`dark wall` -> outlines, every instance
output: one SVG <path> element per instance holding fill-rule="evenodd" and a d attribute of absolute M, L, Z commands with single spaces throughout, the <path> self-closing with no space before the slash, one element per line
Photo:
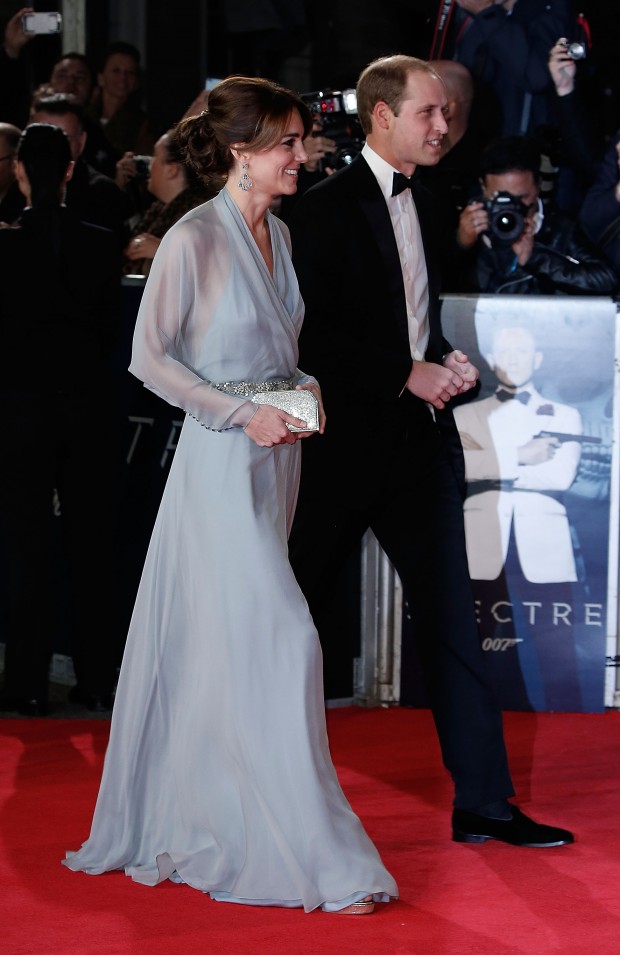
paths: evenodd
<path fill-rule="evenodd" d="M 152 118 L 157 131 L 163 132 L 179 119 L 203 87 L 208 68 L 206 52 L 209 29 L 208 4 L 202 0 L 177 0 L 173 3 L 149 0 L 146 33 L 146 95 L 149 114 Z"/>
<path fill-rule="evenodd" d="M 440 0 L 329 0 L 209 0 L 144 0 L 146 12 L 146 34 L 144 48 L 146 105 L 157 130 L 164 130 L 176 121 L 203 86 L 206 76 L 218 77 L 237 72 L 266 76 L 287 83 L 293 74 L 300 92 L 327 87 L 353 86 L 363 67 L 375 57 L 400 51 L 425 58 L 429 53 Z M 617 67 L 617 51 L 620 47 L 620 18 L 614 15 L 608 0 L 575 0 L 574 6 L 584 10 L 592 27 L 593 48 L 586 69 L 589 78 L 588 93 L 593 113 L 600 116 L 597 132 L 612 133 L 620 124 L 620 82 Z M 87 53 L 95 68 L 108 41 L 119 38 L 109 36 L 111 0 L 87 0 Z M 58 38 L 38 38 L 25 52 L 34 85 L 46 77 L 59 45 Z M 21 7 L 21 0 L 0 0 L 0 24 Z M 287 67 L 294 61 L 297 68 L 291 73 Z"/>

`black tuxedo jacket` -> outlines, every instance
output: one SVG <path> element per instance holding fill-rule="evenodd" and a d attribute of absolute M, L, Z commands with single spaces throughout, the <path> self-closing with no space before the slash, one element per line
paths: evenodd
<path fill-rule="evenodd" d="M 23 212 L 19 228 L 0 229 L 0 261 L 2 265 L 2 288 L 0 294 L 0 330 L 6 362 L 0 382 L 0 392 L 29 392 L 46 395 L 76 393 L 98 387 L 103 377 L 107 382 L 107 362 L 120 326 L 120 255 L 115 238 L 109 230 L 79 221 L 66 207 L 61 207 L 53 235 L 49 216 L 30 207 Z"/>
<path fill-rule="evenodd" d="M 327 417 L 326 435 L 304 442 L 303 482 L 311 481 L 316 489 L 324 485 L 326 495 L 344 493 L 362 505 L 370 502 L 384 482 L 386 469 L 397 466 L 405 437 L 410 441 L 417 428 L 428 428 L 430 413 L 425 403 L 403 389 L 411 368 L 404 284 L 395 236 L 387 206 L 375 176 L 361 155 L 353 163 L 308 191 L 298 202 L 290 222 L 293 245 L 293 259 L 307 311 L 300 338 L 300 368 L 317 377 L 322 389 Z M 438 264 L 442 227 L 433 196 L 416 173 L 413 194 L 423 237 L 430 292 L 429 315 L 430 337 L 425 359 L 439 363 L 450 347 L 441 334 Z M 465 487 L 462 451 L 451 410 L 436 415 L 439 429 L 450 450 L 451 459 L 460 484 Z"/>

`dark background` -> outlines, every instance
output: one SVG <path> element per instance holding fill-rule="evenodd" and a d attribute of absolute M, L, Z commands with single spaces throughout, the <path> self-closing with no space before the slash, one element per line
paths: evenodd
<path fill-rule="evenodd" d="M 329 3 L 305 0 L 160 0 L 92 0 L 86 0 L 87 40 L 85 52 L 96 68 L 106 43 L 120 38 L 132 42 L 142 51 L 144 103 L 157 131 L 164 131 L 179 118 L 201 89 L 207 76 L 220 77 L 236 72 L 265 76 L 282 82 L 300 92 L 353 86 L 361 69 L 375 57 L 396 52 L 428 57 L 440 0 L 333 0 Z M 592 114 L 599 118 L 598 128 L 609 135 L 620 126 L 620 72 L 617 67 L 620 44 L 620 23 L 616 0 L 583 0 L 574 10 L 585 13 L 592 29 L 593 49 L 583 72 L 587 76 Z M 30 65 L 33 86 L 48 77 L 51 63 L 61 51 L 60 38 L 37 37 L 23 52 Z M 0 0 L 0 25 L 21 8 L 20 2 Z M 62 8 L 62 2 L 34 3 L 37 10 Z"/>

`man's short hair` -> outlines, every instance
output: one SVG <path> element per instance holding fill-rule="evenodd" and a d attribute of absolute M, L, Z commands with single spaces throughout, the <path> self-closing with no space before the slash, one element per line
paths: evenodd
<path fill-rule="evenodd" d="M 70 60 L 79 61 L 87 70 L 92 80 L 93 76 L 93 70 L 87 58 L 84 54 L 74 51 L 68 51 L 70 52 L 63 53 L 57 57 L 53 64 L 52 71 L 60 63 L 66 60 Z"/>
<path fill-rule="evenodd" d="M 77 103 L 71 94 L 59 93 L 54 93 L 41 96 L 35 98 L 32 105 L 32 113 L 44 112 L 51 115 L 57 116 L 74 115 L 77 117 L 82 132 L 85 127 L 85 112 L 81 105 Z"/>
<path fill-rule="evenodd" d="M 422 72 L 439 78 L 432 65 L 418 58 L 400 54 L 375 59 L 362 72 L 357 83 L 357 107 L 360 124 L 367 135 L 372 130 L 372 116 L 375 105 L 383 100 L 388 105 L 394 114 L 398 114 L 405 91 L 409 74 L 413 72 Z"/>
<path fill-rule="evenodd" d="M 481 315 L 476 316 L 475 323 L 478 352 L 483 356 L 492 355 L 497 344 L 498 338 L 505 333 L 516 329 L 530 337 L 534 348 L 538 351 L 537 340 L 540 336 L 532 327 L 532 323 L 524 319 L 519 313 L 519 307 L 515 305 L 515 311 L 506 313 L 494 313 L 486 312 Z"/>
<path fill-rule="evenodd" d="M 0 122 L 0 136 L 4 141 L 10 153 L 16 153 L 22 130 L 16 126 L 12 124 L 4 122 Z"/>
<path fill-rule="evenodd" d="M 536 182 L 540 181 L 540 152 L 537 144 L 533 139 L 523 136 L 508 136 L 490 143 L 482 152 L 480 164 L 480 174 L 483 179 L 489 174 L 498 175 L 516 171 L 531 172 Z"/>

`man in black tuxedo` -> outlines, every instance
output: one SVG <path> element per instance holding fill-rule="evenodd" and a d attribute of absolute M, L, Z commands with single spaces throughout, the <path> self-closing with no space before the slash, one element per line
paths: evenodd
<path fill-rule="evenodd" d="M 363 71 L 357 89 L 359 118 L 368 138 L 362 153 L 353 163 L 313 188 L 300 199 L 292 218 L 294 261 L 307 310 L 300 340 L 300 366 L 318 376 L 328 416 L 325 435 L 306 443 L 298 509 L 291 539 L 291 562 L 319 629 L 330 579 L 370 526 L 400 575 L 413 619 L 415 638 L 423 661 L 444 762 L 455 783 L 453 839 L 480 843 L 491 837 L 517 845 L 552 846 L 574 841 L 569 831 L 535 823 L 506 800 L 514 794 L 505 751 L 501 715 L 488 684 L 478 634 L 466 556 L 462 509 L 464 474 L 462 451 L 450 406 L 452 399 L 475 387 L 478 374 L 465 355 L 444 341 L 440 325 L 437 268 L 440 233 L 437 203 L 421 182 L 417 167 L 437 164 L 446 130 L 444 85 L 429 63 L 401 55 L 378 59 Z"/>

